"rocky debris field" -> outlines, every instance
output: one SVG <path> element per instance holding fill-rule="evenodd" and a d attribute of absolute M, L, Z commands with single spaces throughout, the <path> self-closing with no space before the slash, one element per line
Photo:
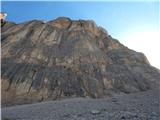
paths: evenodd
<path fill-rule="evenodd" d="M 3 107 L 2 110 L 2 120 L 160 120 L 160 93 L 159 89 L 154 89 L 156 90 L 151 90 L 143 92 L 128 94 L 122 94 L 124 93 L 116 94 L 114 95 L 109 97 L 97 99 L 85 98 L 73 98 L 53 101 L 49 101 L 33 104 L 19 105 L 8 107 Z"/>

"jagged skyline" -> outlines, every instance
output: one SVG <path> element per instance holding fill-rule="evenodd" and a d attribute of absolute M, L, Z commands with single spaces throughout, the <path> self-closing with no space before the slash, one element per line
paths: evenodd
<path fill-rule="evenodd" d="M 160 68 L 160 63 L 159 65 L 160 58 L 157 57 L 156 51 L 158 51 L 158 47 L 156 47 L 158 43 L 159 35 L 158 36 L 159 28 L 159 11 L 158 13 L 159 7 L 158 1 L 143 2 L 145 1 L 137 2 L 128 2 L 124 1 L 124 2 L 87 2 L 56 2 L 46 1 L 48 2 L 43 1 L 39 2 L 34 1 L 23 2 L 25 1 L 13 2 L 4 2 L 3 0 L 1 10 L 8 13 L 7 19 L 8 21 L 21 22 L 27 21 L 35 19 L 38 19 L 46 21 L 52 20 L 56 18 L 61 16 L 65 16 L 74 19 L 90 19 L 95 21 L 98 25 L 103 27 L 114 37 L 118 39 L 123 43 L 131 48 L 146 54 L 150 61 L 153 65 Z M 150 46 L 156 46 L 151 49 Z M 140 45 L 136 45 L 139 41 Z M 149 40 L 154 37 L 154 40 Z M 148 37 L 143 36 L 147 34 Z M 133 40 L 133 38 L 136 39 L 137 40 Z M 141 44 L 143 44 L 143 48 L 142 46 Z"/>

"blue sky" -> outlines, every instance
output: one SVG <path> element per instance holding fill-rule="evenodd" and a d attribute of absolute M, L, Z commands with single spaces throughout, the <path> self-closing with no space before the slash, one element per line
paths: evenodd
<path fill-rule="evenodd" d="M 137 2 L 138 1 L 129 2 L 125 1 L 121 2 L 120 1 L 108 2 L 74 2 L 46 2 L 42 1 L 36 2 L 31 1 L 26 2 L 22 1 L 16 2 L 11 1 L 9 2 L 2 2 L 1 5 L 1 11 L 8 13 L 7 20 L 10 21 L 19 22 L 17 23 L 22 22 L 30 20 L 37 19 L 48 21 L 56 18 L 61 16 L 65 16 L 70 18 L 73 19 L 90 19 L 94 20 L 97 24 L 98 25 L 104 27 L 109 33 L 112 37 L 119 39 L 122 43 L 124 42 L 125 44 L 133 49 L 143 52 L 146 50 L 142 49 L 137 49 L 136 43 L 133 44 L 135 45 L 129 45 L 129 40 L 132 40 L 129 38 L 133 38 L 137 37 L 135 41 L 135 42 L 139 42 L 138 35 L 140 34 L 144 35 L 146 32 L 146 34 L 151 33 L 154 35 L 155 33 L 159 32 L 160 22 L 159 24 L 160 18 L 159 14 L 160 10 L 160 3 L 157 1 L 143 2 L 145 1 Z M 140 37 L 144 38 L 141 42 L 146 42 L 147 39 L 142 36 Z M 151 34 L 148 38 L 152 37 Z M 160 62 L 160 57 L 159 60 Z"/>
<path fill-rule="evenodd" d="M 99 26 L 103 26 L 112 36 L 117 38 L 122 39 L 122 34 L 125 34 L 126 31 L 134 31 L 135 29 L 142 30 L 147 29 L 158 30 L 158 14 L 159 5 L 158 2 L 48 2 L 50 1 L 46 2 L 40 1 L 42 2 L 32 2 L 34 1 L 26 2 L 22 1 L 17 2 L 13 1 L 15 2 L 2 2 L 2 11 L 7 12 L 8 14 L 7 20 L 12 21 L 18 22 L 22 22 L 34 19 L 39 19 L 48 21 L 56 18 L 60 16 L 64 16 L 69 17 L 73 19 L 91 19 L 95 21 Z"/>

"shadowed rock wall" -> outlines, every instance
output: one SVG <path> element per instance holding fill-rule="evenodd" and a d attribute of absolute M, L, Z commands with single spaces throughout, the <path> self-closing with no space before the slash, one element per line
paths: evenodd
<path fill-rule="evenodd" d="M 55 20 L 44 23 L 41 21 L 35 20 L 19 24 L 7 22 L 1 27 L 1 42 L 2 54 L 1 58 L 2 64 L 1 74 L 2 96 L 2 104 L 11 103 L 23 103 L 28 101 L 31 102 L 68 97 L 79 96 L 89 96 L 95 98 L 104 96 L 111 92 L 121 92 L 128 93 L 142 91 L 155 88 L 158 84 L 160 79 L 160 74 L 158 70 L 150 65 L 144 54 L 129 49 L 110 36 L 107 31 L 102 28 L 97 26 L 93 21 L 87 20 L 88 21 L 82 20 L 74 21 L 64 17 L 60 17 Z"/>

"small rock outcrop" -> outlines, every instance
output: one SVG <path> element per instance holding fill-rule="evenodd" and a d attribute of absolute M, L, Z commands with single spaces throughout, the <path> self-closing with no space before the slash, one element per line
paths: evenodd
<path fill-rule="evenodd" d="M 110 36 L 106 30 L 96 25 L 94 21 L 88 20 L 73 20 L 63 17 L 45 23 L 41 21 L 35 20 L 19 24 L 6 21 L 4 25 L 1 28 L 1 45 L 2 49 L 1 58 L 1 75 L 2 97 L 2 104 L 13 103 L 22 103 L 27 101 L 32 102 L 37 101 L 52 100 L 60 98 L 78 96 L 89 96 L 95 98 L 101 97 L 106 95 L 110 92 L 120 92 L 129 93 L 148 90 L 157 87 L 160 79 L 160 74 L 158 70 L 150 65 L 144 54 L 132 50 L 123 45 L 115 39 Z"/>

